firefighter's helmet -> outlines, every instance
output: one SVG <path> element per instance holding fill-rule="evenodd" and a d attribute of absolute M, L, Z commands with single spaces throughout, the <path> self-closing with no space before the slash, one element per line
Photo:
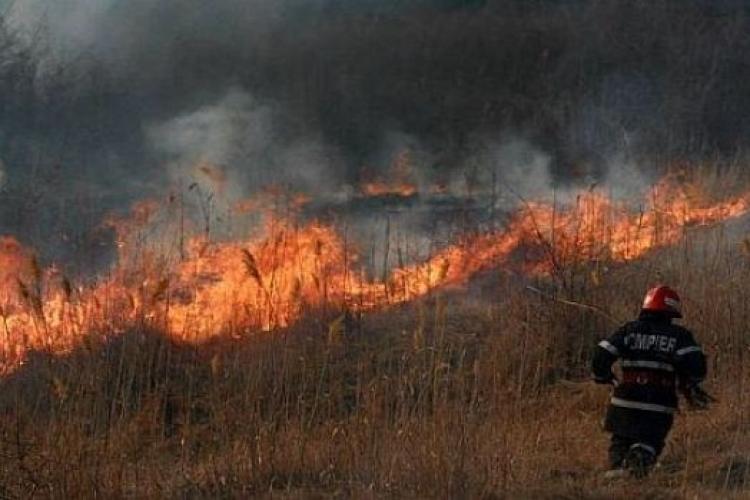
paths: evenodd
<path fill-rule="evenodd" d="M 646 311 L 666 313 L 673 318 L 682 318 L 679 294 L 671 288 L 667 286 L 656 286 L 648 291 L 643 301 L 642 310 Z"/>

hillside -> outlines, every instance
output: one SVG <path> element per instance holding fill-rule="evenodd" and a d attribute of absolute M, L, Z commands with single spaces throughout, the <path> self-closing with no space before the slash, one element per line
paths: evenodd
<path fill-rule="evenodd" d="M 434 293 L 413 302 L 363 314 L 328 310 L 308 311 L 299 322 L 278 331 L 188 344 L 165 335 L 144 321 L 113 337 L 97 330 L 70 353 L 54 356 L 36 352 L 2 382 L 0 491 L 7 496 L 144 496 L 238 497 L 250 495 L 299 498 L 322 497 L 443 496 L 501 498 L 630 498 L 633 485 L 602 480 L 607 442 L 600 424 L 609 391 L 588 382 L 588 364 L 596 339 L 636 312 L 643 290 L 655 279 L 673 284 L 686 298 L 686 325 L 694 329 L 711 357 L 711 375 L 706 387 L 720 400 L 708 413 L 681 413 L 658 471 L 637 489 L 647 498 L 745 498 L 750 436 L 745 422 L 748 375 L 746 371 L 749 261 L 747 243 L 739 236 L 747 225 L 741 220 L 687 231 L 679 243 L 631 261 L 603 266 L 595 261 L 569 268 L 567 288 L 550 277 L 524 278 L 501 269 L 484 276 L 475 286 Z"/>

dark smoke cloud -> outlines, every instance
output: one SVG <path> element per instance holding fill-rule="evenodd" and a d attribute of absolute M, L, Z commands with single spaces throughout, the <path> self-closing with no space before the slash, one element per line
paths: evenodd
<path fill-rule="evenodd" d="M 66 228 L 60 251 L 91 243 L 79 228 L 101 218 L 102 213 L 146 196 L 161 195 L 178 180 L 191 181 L 196 163 L 210 162 L 229 172 L 233 196 L 244 196 L 271 182 L 289 183 L 308 192 L 332 195 L 361 178 L 364 169 L 385 171 L 401 149 L 413 152 L 419 181 L 465 179 L 469 170 L 500 173 L 518 185 L 531 184 L 518 173 L 544 171 L 543 182 L 590 182 L 608 177 L 623 179 L 622 164 L 646 170 L 670 161 L 734 155 L 746 148 L 750 130 L 750 92 L 744 83 L 750 76 L 750 43 L 747 1 L 586 1 L 580 0 L 492 1 L 430 0 L 402 2 L 381 0 L 19 0 L 0 4 L 5 19 L 0 33 L 0 178 L 4 200 L 0 209 L 0 232 L 19 232 L 29 241 L 49 244 L 50 232 L 43 228 Z"/>

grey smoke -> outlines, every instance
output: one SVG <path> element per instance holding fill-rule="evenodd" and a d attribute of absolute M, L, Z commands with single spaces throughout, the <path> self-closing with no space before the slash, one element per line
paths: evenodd
<path fill-rule="evenodd" d="M 740 82 L 750 79 L 747 2 L 711 1 L 623 2 L 417 0 L 410 2 L 375 0 L 0 0 L 0 45 L 10 49 L 0 51 L 0 157 L 5 161 L 6 185 L 0 196 L 0 233 L 17 233 L 30 243 L 65 254 L 102 243 L 77 228 L 144 197 L 161 197 L 177 183 L 211 182 L 194 169 L 204 161 L 227 173 L 228 198 L 250 196 L 269 181 L 326 197 L 352 192 L 367 170 L 387 179 L 394 156 L 407 149 L 415 166 L 414 180 L 425 188 L 438 181 L 464 194 L 491 186 L 492 177 L 530 195 L 550 187 L 585 186 L 610 179 L 621 185 L 639 185 L 671 160 L 731 157 L 746 148 L 750 130 L 750 92 Z"/>
<path fill-rule="evenodd" d="M 198 109 L 146 127 L 145 131 L 150 147 L 162 157 L 173 185 L 190 178 L 206 185 L 207 189 L 217 190 L 216 182 L 194 170 L 198 165 L 207 164 L 224 174 L 230 191 L 221 193 L 230 201 L 235 201 L 272 184 L 280 184 L 291 189 L 320 194 L 335 185 L 337 158 L 314 138 L 284 137 L 278 126 L 280 120 L 279 111 L 269 104 L 263 104 L 240 89 L 232 88 L 216 102 Z"/>
<path fill-rule="evenodd" d="M 238 90 L 234 89 L 215 104 L 205 106 L 191 112 L 179 115 L 164 122 L 148 126 L 145 130 L 150 146 L 163 157 L 171 179 L 176 182 L 194 175 L 193 168 L 202 163 L 208 163 L 225 170 L 228 166 L 243 165 L 257 166 L 263 160 L 272 142 L 272 110 L 267 106 L 259 104 L 249 96 Z M 233 184 L 237 186 L 237 178 Z"/>

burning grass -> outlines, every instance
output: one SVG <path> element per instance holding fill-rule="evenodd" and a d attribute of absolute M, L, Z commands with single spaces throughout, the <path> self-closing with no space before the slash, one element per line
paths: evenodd
<path fill-rule="evenodd" d="M 565 204 L 523 200 L 502 229 L 464 235 L 458 242 L 441 248 L 426 259 L 412 264 L 405 263 L 402 248 L 396 249 L 401 264 L 378 279 L 367 275 L 356 249 L 333 225 L 270 215 L 256 237 L 237 241 L 210 241 L 208 229 L 180 244 L 179 252 L 163 247 L 154 222 L 174 207 L 161 208 L 155 201 L 136 204 L 130 217 L 110 217 L 106 224 L 116 229 L 119 259 L 108 275 L 89 286 L 74 286 L 55 266 L 42 270 L 31 252 L 8 237 L 0 243 L 2 297 L 0 301 L 6 371 L 13 369 L 31 348 L 66 352 L 92 331 L 122 331 L 135 325 L 161 330 L 179 340 L 197 342 L 216 336 L 234 336 L 289 327 L 310 311 L 327 308 L 357 314 L 418 300 L 437 290 L 464 286 L 478 275 L 500 268 L 528 277 L 548 277 L 569 286 L 567 275 L 592 262 L 605 267 L 639 259 L 652 250 L 680 243 L 694 227 L 717 224 L 742 216 L 750 209 L 750 191 L 712 200 L 698 185 L 671 176 L 660 181 L 635 208 L 591 190 L 580 193 Z"/>
<path fill-rule="evenodd" d="M 596 339 L 633 314 L 645 288 L 657 279 L 671 283 L 685 295 L 688 322 L 712 356 L 710 389 L 721 401 L 710 413 L 681 415 L 660 469 L 639 490 L 652 498 L 745 496 L 750 435 L 746 426 L 748 282 L 750 265 L 739 225 L 721 222 L 746 210 L 744 195 L 709 203 L 671 194 L 672 203 L 634 214 L 598 196 L 580 197 L 571 209 L 527 205 L 502 232 L 474 237 L 442 251 L 432 261 L 398 268 L 387 282 L 372 282 L 356 271 L 356 258 L 334 231 L 319 225 L 271 224 L 265 237 L 246 244 L 208 244 L 199 240 L 173 269 L 148 252 L 88 290 L 65 284 L 61 276 L 39 267 L 13 240 L 3 240 L 4 254 L 20 260 L 26 295 L 4 309 L 6 359 L 22 359 L 0 384 L 0 494 L 7 496 L 291 496 L 400 496 L 630 498 L 629 483 L 610 485 L 600 479 L 607 441 L 599 426 L 608 391 L 588 383 L 588 361 Z"/>

